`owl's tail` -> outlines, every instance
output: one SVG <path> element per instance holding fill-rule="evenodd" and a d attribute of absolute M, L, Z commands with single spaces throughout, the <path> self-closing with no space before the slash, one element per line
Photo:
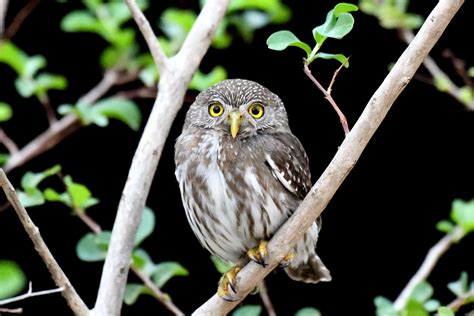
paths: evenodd
<path fill-rule="evenodd" d="M 328 282 L 332 280 L 332 278 L 329 271 L 324 264 L 317 254 L 315 254 L 309 258 L 308 262 L 295 266 L 291 265 L 285 268 L 285 271 L 292 280 L 308 283 Z"/>

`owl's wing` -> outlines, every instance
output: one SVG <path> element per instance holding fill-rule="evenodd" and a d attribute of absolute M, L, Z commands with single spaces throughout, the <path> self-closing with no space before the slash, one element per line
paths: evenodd
<path fill-rule="evenodd" d="M 297 138 L 290 133 L 272 134 L 276 141 L 272 142 L 272 146 L 268 149 L 265 158 L 274 175 L 282 184 L 286 189 L 300 199 L 304 198 L 311 188 L 312 185 L 310 172 L 308 158 L 303 147 Z"/>

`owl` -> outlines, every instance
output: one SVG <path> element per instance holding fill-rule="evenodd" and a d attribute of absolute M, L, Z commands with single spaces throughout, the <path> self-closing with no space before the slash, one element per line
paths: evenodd
<path fill-rule="evenodd" d="M 223 81 L 200 93 L 188 110 L 182 132 L 175 144 L 176 174 L 186 215 L 192 229 L 202 246 L 212 254 L 235 265 L 219 280 L 218 295 L 225 299 L 231 299 L 236 287 L 236 274 L 250 259 L 265 266 L 266 243 L 298 207 L 312 186 L 308 158 L 300 142 L 291 132 L 284 104 L 279 97 L 258 83 L 249 80 L 233 79 Z M 281 264 L 290 278 L 309 283 L 332 280 L 329 271 L 315 252 L 321 222 L 318 218 L 297 243 L 292 252 L 282 259 Z"/>

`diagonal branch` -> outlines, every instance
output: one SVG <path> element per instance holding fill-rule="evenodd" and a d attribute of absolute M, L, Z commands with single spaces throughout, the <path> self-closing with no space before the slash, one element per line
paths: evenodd
<path fill-rule="evenodd" d="M 189 83 L 193 75 L 210 45 L 218 25 L 225 13 L 230 0 L 207 0 L 178 54 L 166 63 L 166 67 L 161 69 L 157 98 L 132 161 L 128 176 L 119 205 L 106 260 L 104 266 L 95 307 L 92 313 L 96 315 L 119 315 L 121 308 L 127 277 L 131 262 L 131 254 L 135 237 L 154 174 L 173 121 L 182 104 Z M 148 32 L 143 34 L 149 41 L 156 41 L 154 35 Z"/>
<path fill-rule="evenodd" d="M 29 287 L 27 293 L 21 295 L 6 299 L 2 300 L 0 300 L 0 306 L 27 299 L 28 298 L 38 296 L 47 295 L 64 291 L 64 288 L 58 288 L 47 290 L 40 291 L 36 292 L 33 292 L 32 286 L 32 282 L 29 282 Z"/>
<path fill-rule="evenodd" d="M 5 21 L 6 14 L 8 6 L 8 0 L 0 0 L 0 39 L 4 37 Z"/>
<path fill-rule="evenodd" d="M 195 311 L 193 315 L 224 315 L 237 306 L 242 300 L 270 271 L 276 267 L 278 261 L 287 254 L 310 226 L 321 214 L 339 187 L 356 163 L 362 152 L 388 112 L 393 103 L 409 82 L 422 62 L 439 38 L 464 1 L 460 0 L 440 0 L 427 19 L 415 38 L 406 49 L 383 82 L 371 98 L 361 116 L 343 142 L 334 158 L 296 211 L 274 236 L 268 244 L 269 256 L 268 267 L 264 268 L 254 262 L 250 262 L 239 272 L 237 297 L 241 298 L 233 302 L 228 302 L 221 299 L 216 294 Z"/>
<path fill-rule="evenodd" d="M 14 188 L 8 179 L 3 169 L 0 169 L 0 184 L 7 198 L 15 210 L 25 230 L 33 243 L 36 250 L 42 259 L 51 274 L 52 278 L 57 286 L 64 289 L 62 293 L 72 311 L 77 315 L 88 315 L 89 311 L 87 307 L 75 290 L 50 251 L 42 238 L 38 228 L 32 221 L 27 212 L 19 200 Z"/>

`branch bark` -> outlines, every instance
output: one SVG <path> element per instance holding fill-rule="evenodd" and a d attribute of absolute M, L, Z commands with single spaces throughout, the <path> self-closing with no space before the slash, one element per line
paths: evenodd
<path fill-rule="evenodd" d="M 158 88 L 158 94 L 146 126 L 133 159 L 128 178 L 123 191 L 113 229 L 107 257 L 104 266 L 95 307 L 92 311 L 93 315 L 119 315 L 127 277 L 134 240 L 156 168 L 173 121 L 182 104 L 189 83 L 193 75 L 210 45 L 218 25 L 225 13 L 230 0 L 208 0 L 203 8 L 181 48 L 177 55 L 164 61 L 157 61 L 161 73 Z M 147 38 L 147 42 L 154 41 L 158 44 L 152 32 L 146 32 L 142 34 Z M 133 14 L 140 26 L 143 22 L 144 16 Z M 164 66 L 159 65 L 163 62 Z"/>
<path fill-rule="evenodd" d="M 19 200 L 14 188 L 8 179 L 3 169 L 0 169 L 0 184 L 7 198 L 15 210 L 26 232 L 33 243 L 36 250 L 42 259 L 51 274 L 52 278 L 57 286 L 64 289 L 62 293 L 72 311 L 77 315 L 89 315 L 89 311 L 87 307 L 75 290 L 57 262 L 49 250 L 46 244 L 42 238 L 38 228 L 32 221 L 27 212 Z"/>
<path fill-rule="evenodd" d="M 0 0 L 0 39 L 3 38 L 4 34 L 5 26 L 5 19 L 8 6 L 8 0 Z"/>
<path fill-rule="evenodd" d="M 224 301 L 215 295 L 194 312 L 193 315 L 225 315 L 241 302 L 250 291 L 272 270 L 276 267 L 278 261 L 288 253 L 309 227 L 323 211 L 339 187 L 356 163 L 362 152 L 396 99 L 410 81 L 416 71 L 439 38 L 464 1 L 460 0 L 440 0 L 427 19 L 414 39 L 406 49 L 383 82 L 369 101 L 363 113 L 343 142 L 334 158 L 296 211 L 274 236 L 268 244 L 269 256 L 268 267 L 264 268 L 254 262 L 250 262 L 239 272 L 238 277 L 237 295 L 241 298 L 233 302 Z"/>
<path fill-rule="evenodd" d="M 47 290 L 40 291 L 36 292 L 33 292 L 32 286 L 32 282 L 29 282 L 29 287 L 27 293 L 17 296 L 3 300 L 0 300 L 0 306 L 27 299 L 28 298 L 38 296 L 47 295 L 64 291 L 64 288 L 58 288 Z"/>

